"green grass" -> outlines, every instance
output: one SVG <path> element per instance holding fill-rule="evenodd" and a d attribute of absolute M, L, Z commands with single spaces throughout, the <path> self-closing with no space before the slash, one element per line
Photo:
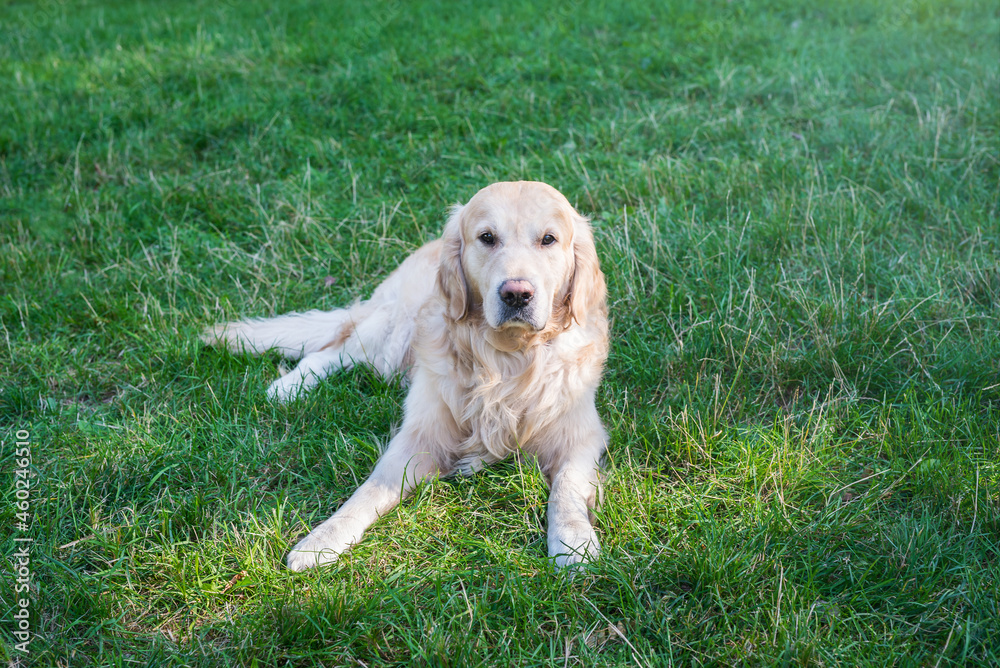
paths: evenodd
<path fill-rule="evenodd" d="M 992 2 L 834 2 L 819 7 L 783 1 L 637 2 L 535 4 L 295 2 L 257 6 L 234 2 L 4 3 L 0 13 L 0 437 L 0 526 L 15 527 L 15 433 L 27 429 L 32 439 L 32 664 L 68 666 L 870 665 L 929 666 L 998 665 L 1000 654 L 1000 11 Z M 409 251 L 438 234 L 447 208 L 491 181 L 523 178 L 549 181 L 592 218 L 610 293 L 613 343 L 598 407 L 611 433 L 604 503 L 598 521 L 602 558 L 573 580 L 552 573 L 545 557 L 544 480 L 530 462 L 507 462 L 473 478 L 427 484 L 336 566 L 294 575 L 281 566 L 287 548 L 351 494 L 401 415 L 402 389 L 361 369 L 336 377 L 298 404 L 273 407 L 263 395 L 281 360 L 233 356 L 200 346 L 197 332 L 220 319 L 340 305 L 369 292 Z M 14 659 L 14 575 L 0 574 L 2 659 Z M 0 537 L 7 555 L 17 547 L 13 528 Z"/>

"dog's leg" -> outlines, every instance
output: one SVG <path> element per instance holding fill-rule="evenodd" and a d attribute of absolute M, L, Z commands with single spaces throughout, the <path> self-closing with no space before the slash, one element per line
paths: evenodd
<path fill-rule="evenodd" d="M 554 475 L 548 505 L 548 542 L 549 556 L 554 559 L 557 568 L 561 568 L 594 558 L 599 554 L 600 546 L 597 536 L 590 521 L 590 511 L 595 505 L 598 483 L 597 462 L 591 462 L 591 467 L 566 466 Z"/>
<path fill-rule="evenodd" d="M 420 445 L 429 441 L 417 437 L 412 431 L 407 431 L 404 423 L 404 429 L 392 440 L 370 476 L 333 516 L 314 529 L 292 549 L 287 558 L 288 568 L 299 571 L 333 562 L 348 548 L 359 541 L 367 528 L 377 519 L 392 509 L 415 488 L 419 482 L 435 477 L 442 471 L 437 459 L 427 448 Z"/>
<path fill-rule="evenodd" d="M 269 386 L 268 395 L 272 400 L 287 401 L 295 398 L 335 371 L 351 368 L 355 363 L 368 363 L 386 379 L 407 372 L 411 353 L 411 345 L 418 313 L 434 292 L 441 245 L 440 240 L 425 245 L 408 257 L 374 292 L 370 299 L 342 309 L 289 314 L 268 319 L 253 319 L 219 324 L 206 330 L 201 337 L 206 344 L 224 346 L 234 351 L 257 354 L 274 349 L 289 359 L 302 359 L 297 368 Z"/>
<path fill-rule="evenodd" d="M 327 376 L 337 371 L 350 369 L 357 363 L 367 363 L 386 379 L 405 371 L 405 361 L 413 335 L 415 315 L 399 310 L 397 303 L 378 303 L 373 301 L 354 306 L 351 320 L 342 327 L 335 338 L 320 350 L 306 355 L 292 371 L 273 382 L 267 392 L 269 398 L 280 402 L 292 400 L 302 395 Z"/>
<path fill-rule="evenodd" d="M 548 552 L 558 569 L 598 557 L 600 544 L 591 522 L 591 511 L 596 507 L 600 490 L 599 467 L 606 443 L 606 436 L 595 409 L 591 406 L 583 410 L 578 418 L 564 420 L 563 425 L 573 425 L 562 436 L 569 437 L 570 443 L 563 452 L 547 461 L 541 461 L 543 469 L 549 472 L 551 484 L 548 506 Z"/>

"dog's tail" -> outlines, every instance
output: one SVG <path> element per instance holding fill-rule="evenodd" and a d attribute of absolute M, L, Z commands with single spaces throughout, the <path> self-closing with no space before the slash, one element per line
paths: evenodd
<path fill-rule="evenodd" d="M 307 354 L 319 351 L 344 335 L 345 330 L 353 330 L 351 309 L 337 309 L 330 311 L 313 310 L 300 313 L 291 313 L 268 319 L 249 319 L 218 324 L 206 330 L 200 338 L 209 345 L 220 344 L 235 352 L 259 354 L 272 349 L 290 359 L 299 359 Z"/>

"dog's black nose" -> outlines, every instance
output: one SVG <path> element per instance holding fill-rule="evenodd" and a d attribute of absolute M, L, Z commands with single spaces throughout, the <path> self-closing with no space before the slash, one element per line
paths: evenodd
<path fill-rule="evenodd" d="M 506 281 L 501 285 L 499 291 L 502 301 L 508 306 L 512 308 L 522 308 L 530 302 L 534 294 L 534 289 L 529 281 L 518 279 Z"/>

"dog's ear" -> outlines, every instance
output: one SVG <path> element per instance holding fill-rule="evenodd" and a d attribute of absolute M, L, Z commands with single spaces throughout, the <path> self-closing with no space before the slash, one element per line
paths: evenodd
<path fill-rule="evenodd" d="M 442 235 L 444 246 L 442 250 L 438 271 L 438 287 L 446 302 L 446 314 L 452 319 L 457 321 L 463 319 L 468 314 L 469 298 L 469 291 L 462 264 L 462 256 L 464 248 L 461 226 L 463 207 L 456 204 L 452 209 L 451 214 Z"/>
<path fill-rule="evenodd" d="M 566 300 L 568 306 L 567 325 L 573 319 L 579 324 L 584 324 L 593 310 L 597 308 L 604 309 L 606 300 L 606 286 L 605 279 L 600 267 L 593 236 L 588 219 L 578 215 L 574 224 L 574 266 Z"/>

